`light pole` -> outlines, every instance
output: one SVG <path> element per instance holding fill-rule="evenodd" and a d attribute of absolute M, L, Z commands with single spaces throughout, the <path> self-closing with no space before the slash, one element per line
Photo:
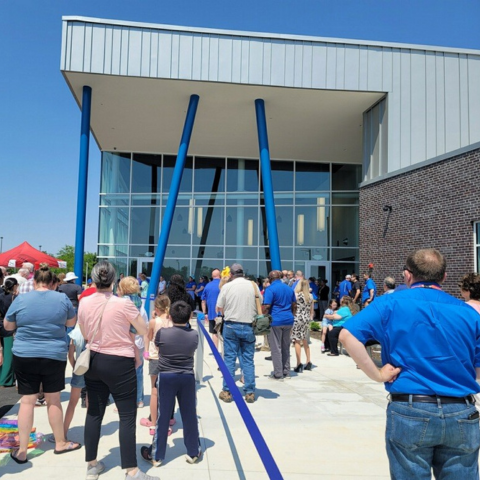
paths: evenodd
<path fill-rule="evenodd" d="M 4 236 L 0 237 L 0 253 L 4 252 L 3 251 L 3 237 Z"/>
<path fill-rule="evenodd" d="M 39 245 L 39 249 L 41 252 L 42 246 L 42 245 Z"/>

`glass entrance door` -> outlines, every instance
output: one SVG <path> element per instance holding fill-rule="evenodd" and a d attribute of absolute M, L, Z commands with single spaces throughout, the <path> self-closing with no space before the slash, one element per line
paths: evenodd
<path fill-rule="evenodd" d="M 137 277 L 138 277 L 140 273 L 144 273 L 150 279 L 152 271 L 154 258 L 146 258 L 142 257 L 137 259 Z"/>
<path fill-rule="evenodd" d="M 305 278 L 307 279 L 311 277 L 315 277 L 317 279 L 324 279 L 328 280 L 328 285 L 330 285 L 330 278 L 331 274 L 330 269 L 330 262 L 306 261 L 305 264 Z"/>

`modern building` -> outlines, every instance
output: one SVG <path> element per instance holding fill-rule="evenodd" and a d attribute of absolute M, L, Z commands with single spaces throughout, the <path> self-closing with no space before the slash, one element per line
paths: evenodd
<path fill-rule="evenodd" d="M 145 24 L 78 17 L 63 18 L 61 70 L 80 108 L 87 98 L 82 120 L 92 132 L 102 155 L 98 257 L 110 259 L 124 274 L 150 273 L 172 184 L 175 180 L 174 168 L 191 95 L 200 97 L 173 217 L 162 270 L 167 277 L 175 271 L 196 275 L 239 261 L 250 275 L 266 275 L 276 251 L 266 217 L 275 220 L 282 268 L 298 270 L 334 281 L 354 270 L 364 270 L 372 262 L 377 279 L 392 273 L 399 280 L 404 259 L 411 249 L 432 245 L 443 249 L 452 268 L 448 287 L 453 290 L 461 272 L 479 270 L 480 220 L 480 52 L 448 48 Z M 267 163 L 260 161 L 257 99 L 263 100 L 269 148 Z M 269 178 L 273 184 L 274 216 L 269 201 Z"/>

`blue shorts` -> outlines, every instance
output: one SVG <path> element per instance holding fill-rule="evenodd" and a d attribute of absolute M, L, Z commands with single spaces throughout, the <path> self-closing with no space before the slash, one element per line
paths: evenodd
<path fill-rule="evenodd" d="M 324 318 L 322 320 L 322 327 L 326 327 L 330 325 L 333 326 L 333 320 L 329 320 Z"/>
<path fill-rule="evenodd" d="M 85 383 L 84 375 L 76 375 L 76 374 L 72 372 L 72 378 L 70 384 L 72 388 L 79 388 L 81 389 L 85 387 L 86 386 Z"/>

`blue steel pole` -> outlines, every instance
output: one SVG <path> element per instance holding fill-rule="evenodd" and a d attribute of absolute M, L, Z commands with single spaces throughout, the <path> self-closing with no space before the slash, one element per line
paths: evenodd
<path fill-rule="evenodd" d="M 82 106 L 81 129 L 80 143 L 79 172 L 77 202 L 76 235 L 75 240 L 74 271 L 77 276 L 76 283 L 81 285 L 83 278 L 83 268 L 85 236 L 86 213 L 87 193 L 88 172 L 89 152 L 90 126 L 92 88 L 88 86 L 83 86 Z"/>
<path fill-rule="evenodd" d="M 271 171 L 269 147 L 265 111 L 264 99 L 256 99 L 255 103 L 257 126 L 260 155 L 261 171 L 262 173 L 266 218 L 272 270 L 282 270 L 278 237 L 273 189 L 273 185 Z"/>
<path fill-rule="evenodd" d="M 182 135 L 179 147 L 172 179 L 169 190 L 168 198 L 162 222 L 160 236 L 158 243 L 149 286 L 145 303 L 145 309 L 148 316 L 150 307 L 150 297 L 156 293 L 167 246 L 180 186 L 191 136 L 193 129 L 196 112 L 199 100 L 199 96 L 195 94 L 191 95 Z"/>

